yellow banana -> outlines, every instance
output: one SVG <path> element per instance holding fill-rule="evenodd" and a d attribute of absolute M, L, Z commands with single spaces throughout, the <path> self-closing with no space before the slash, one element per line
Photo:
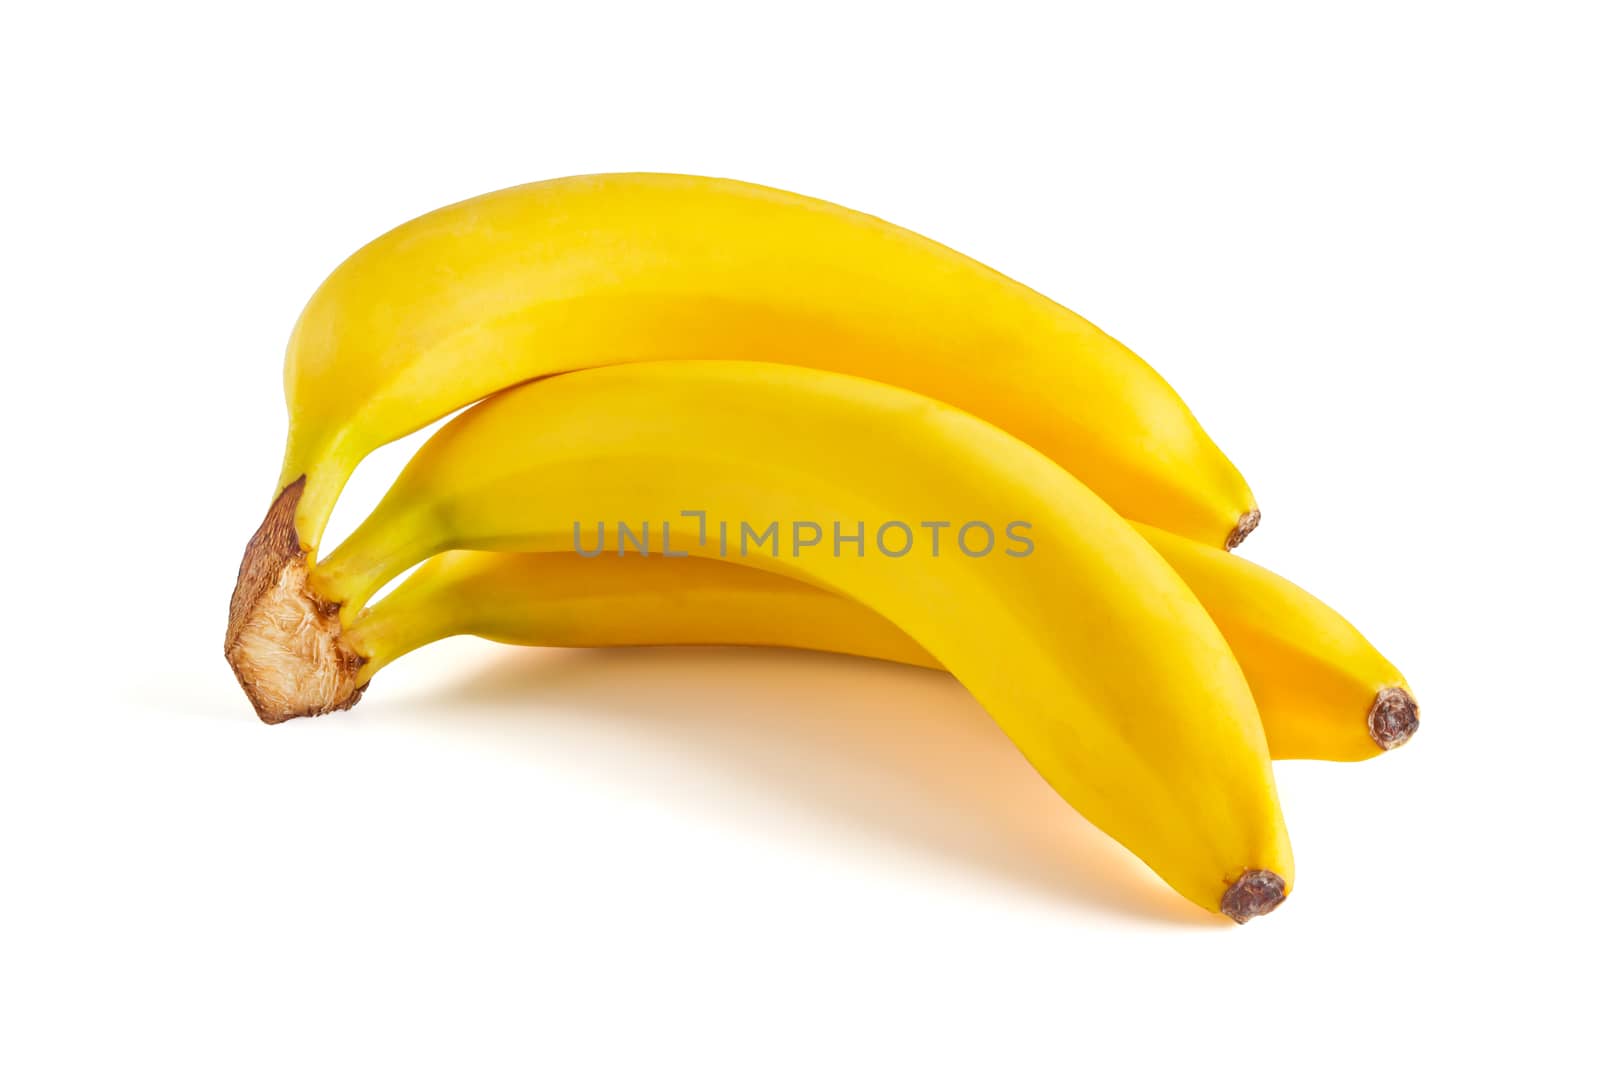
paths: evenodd
<path fill-rule="evenodd" d="M 738 645 L 784 647 L 856 655 L 935 669 L 940 664 L 893 624 L 852 600 L 784 576 L 712 558 L 668 558 L 607 554 L 588 560 L 575 553 L 498 553 L 456 550 L 432 556 L 393 591 L 360 616 L 342 637 L 363 660 L 355 685 L 364 686 L 379 670 L 419 647 L 454 635 L 469 634 L 499 642 L 526 646 L 583 647 L 675 645 Z"/>
<path fill-rule="evenodd" d="M 854 599 L 894 623 L 963 683 L 1060 794 L 1191 901 L 1242 921 L 1276 907 L 1292 885 L 1292 860 L 1263 731 L 1245 679 L 1215 624 L 1171 567 L 1119 515 L 1051 460 L 982 420 L 926 397 L 863 379 L 776 364 L 694 361 L 639 364 L 575 372 L 500 393 L 454 419 L 425 444 L 367 520 L 311 574 L 290 535 L 301 482 L 285 489 L 249 549 L 230 627 L 230 660 L 263 719 L 276 720 L 350 704 L 357 694 L 360 657 L 341 636 L 376 590 L 409 566 L 445 549 L 568 550 L 585 530 L 591 545 L 614 520 L 650 522 L 662 551 L 721 557 L 725 531 L 735 531 L 742 563 L 798 578 Z M 668 528 L 690 510 L 707 529 Z"/>
<path fill-rule="evenodd" d="M 1144 362 L 1093 325 L 1030 289 L 928 239 L 860 213 L 790 193 L 729 180 L 657 174 L 616 174 L 559 179 L 505 190 L 434 211 L 378 238 L 337 268 L 311 298 L 290 338 L 284 374 L 291 426 L 278 490 L 305 478 L 293 528 L 314 560 L 326 520 L 351 470 L 372 450 L 509 385 L 581 367 L 670 359 L 757 359 L 833 370 L 895 384 L 961 407 L 1003 428 L 1064 465 L 1122 513 L 1217 546 L 1236 544 L 1259 518 L 1246 483 L 1169 386 Z"/>
<path fill-rule="evenodd" d="M 356 681 L 363 686 L 381 668 L 420 646 L 457 634 L 471 634 L 505 643 L 535 646 L 751 645 L 814 649 L 937 668 L 939 663 L 895 626 L 858 603 L 791 579 L 715 559 L 646 557 L 608 553 L 588 560 L 575 553 L 495 553 L 456 550 L 433 557 L 355 622 L 344 639 L 364 660 Z M 1133 524 L 1189 585 L 1231 646 L 1253 693 L 1273 759 L 1363 760 L 1407 742 L 1418 726 L 1417 707 L 1401 674 L 1339 614 L 1294 584 L 1246 560 L 1143 525 Z"/>

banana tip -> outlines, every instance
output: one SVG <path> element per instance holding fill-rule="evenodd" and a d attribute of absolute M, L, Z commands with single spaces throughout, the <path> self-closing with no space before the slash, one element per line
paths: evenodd
<path fill-rule="evenodd" d="M 1260 523 L 1261 515 L 1259 509 L 1252 509 L 1240 516 L 1235 526 L 1227 537 L 1224 548 L 1230 551 L 1238 547 Z"/>
<path fill-rule="evenodd" d="M 1378 692 L 1369 711 L 1367 725 L 1372 739 L 1384 750 L 1391 750 L 1403 745 L 1413 737 L 1419 726 L 1418 704 L 1404 687 L 1387 687 Z"/>
<path fill-rule="evenodd" d="M 1281 905 L 1287 895 L 1286 884 L 1283 878 L 1270 870 L 1252 869 L 1244 872 L 1229 888 L 1222 898 L 1220 911 L 1238 924 L 1243 924 L 1251 919 L 1271 912 Z"/>

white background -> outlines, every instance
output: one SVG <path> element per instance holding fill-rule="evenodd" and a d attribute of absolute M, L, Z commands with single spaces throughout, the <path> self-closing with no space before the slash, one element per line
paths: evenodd
<path fill-rule="evenodd" d="M 3 40 L 6 661 L 0 770 L 0 1059 L 10 1065 L 1147 1064 L 1408 1064 L 1467 1054 L 1570 1063 L 1593 1049 L 1596 584 L 1594 511 L 1597 213 L 1595 32 L 1581 4 L 960 5 L 452 4 L 427 12 L 390 5 L 34 5 L 8 15 Z M 1252 481 L 1266 516 L 1245 552 L 1328 598 L 1401 665 L 1419 691 L 1425 726 L 1411 747 L 1358 766 L 1279 765 L 1300 875 L 1286 908 L 1243 929 L 1200 915 L 1060 804 L 956 685 L 928 673 L 803 654 L 722 651 L 540 654 L 457 639 L 385 671 L 355 711 L 269 730 L 254 720 L 219 652 L 238 555 L 273 490 L 283 430 L 281 350 L 299 306 L 339 259 L 390 226 L 449 201 L 539 177 L 631 168 L 746 177 L 862 208 L 946 241 L 1062 300 L 1132 345 L 1174 383 Z M 400 467 L 412 441 L 383 451 L 357 473 L 326 544 L 350 529 Z"/>

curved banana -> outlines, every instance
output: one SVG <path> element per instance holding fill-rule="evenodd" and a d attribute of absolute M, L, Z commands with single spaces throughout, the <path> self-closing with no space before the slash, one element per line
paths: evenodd
<path fill-rule="evenodd" d="M 786 647 L 850 654 L 936 669 L 940 664 L 886 619 L 853 601 L 788 578 L 716 559 L 604 554 L 588 560 L 575 553 L 500 553 L 453 551 L 432 558 L 354 622 L 344 639 L 364 660 L 356 681 L 362 686 L 381 668 L 420 646 L 460 633 L 527 646 L 578 647 L 674 645 L 738 645 Z M 1252 562 L 1143 525 L 1133 524 L 1184 579 L 1228 641 L 1253 693 L 1273 758 L 1358 762 L 1409 741 L 1418 726 L 1417 706 L 1401 673 L 1340 615 L 1312 595 Z"/>
<path fill-rule="evenodd" d="M 617 174 L 556 179 L 488 194 L 424 215 L 371 242 L 338 267 L 310 299 L 290 338 L 284 373 L 291 425 L 278 490 L 305 478 L 293 526 L 313 559 L 327 519 L 350 472 L 372 450 L 502 388 L 553 373 L 614 363 L 679 359 L 756 359 L 816 367 L 896 384 L 963 408 L 1003 428 L 1064 465 L 1123 514 L 1220 546 L 1236 544 L 1259 519 L 1248 486 L 1165 381 L 1129 350 L 1072 312 L 965 256 L 873 217 L 802 196 L 740 182 L 679 175 Z"/>
<path fill-rule="evenodd" d="M 720 557 L 727 524 L 737 535 L 743 563 L 807 581 L 855 599 L 895 623 L 962 682 L 1059 793 L 1193 902 L 1243 921 L 1281 903 L 1292 879 L 1292 861 L 1263 732 L 1246 682 L 1217 627 L 1168 564 L 1116 513 L 1051 460 L 986 422 L 920 395 L 862 379 L 776 364 L 684 362 L 628 365 L 576 372 L 503 392 L 455 418 L 424 445 L 368 519 L 311 574 L 287 537 L 300 483 L 290 485 L 253 541 L 244 571 L 256 600 L 240 607 L 229 657 L 260 715 L 273 721 L 353 703 L 361 659 L 341 637 L 373 594 L 405 568 L 447 548 L 564 551 L 587 529 L 590 545 L 613 520 L 650 522 L 665 552 L 675 538 L 661 527 L 694 510 L 706 524 L 705 538 L 677 528 L 677 552 Z M 941 553 L 926 538 L 928 524 L 947 523 Z"/>
<path fill-rule="evenodd" d="M 451 636 L 469 634 L 507 644 L 556 647 L 731 645 L 782 647 L 848 654 L 939 670 L 938 662 L 894 625 L 858 603 L 795 579 L 713 558 L 603 554 L 588 560 L 575 553 L 500 553 L 458 550 L 432 556 L 391 592 L 358 617 L 342 638 L 364 660 L 355 682 L 363 687 L 378 671 L 413 650 Z"/>

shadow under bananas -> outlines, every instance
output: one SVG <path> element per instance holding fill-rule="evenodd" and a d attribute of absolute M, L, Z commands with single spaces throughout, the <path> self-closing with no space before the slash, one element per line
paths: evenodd
<path fill-rule="evenodd" d="M 493 735 L 494 744 L 548 744 L 549 734 L 528 735 L 529 718 L 565 717 L 596 742 L 596 775 L 640 781 L 662 802 L 706 805 L 721 818 L 780 825 L 786 835 L 797 825 L 826 848 L 896 853 L 1077 909 L 1162 923 L 1204 927 L 1218 920 L 1184 902 L 1132 856 L 1064 804 L 962 687 L 941 673 L 842 656 L 784 649 L 680 648 L 554 650 L 513 648 L 495 651 L 486 668 L 444 687 L 404 697 L 378 689 L 358 708 L 365 716 L 439 716 Z M 650 755 L 643 763 L 627 757 L 629 750 Z"/>

